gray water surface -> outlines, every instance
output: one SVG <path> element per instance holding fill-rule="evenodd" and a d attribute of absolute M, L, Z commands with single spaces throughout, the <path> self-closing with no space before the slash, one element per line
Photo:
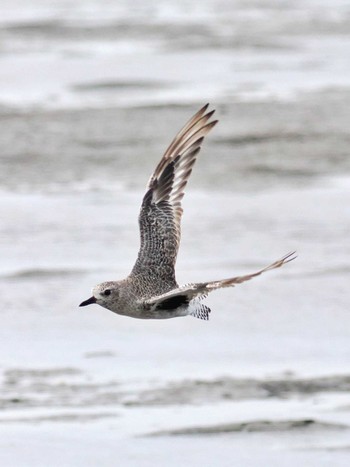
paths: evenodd
<path fill-rule="evenodd" d="M 349 311 L 350 233 L 349 80 L 350 9 L 347 2 L 303 1 L 192 1 L 128 2 L 16 1 L 10 7 L 1 1 L 0 84 L 0 291 L 2 299 L 0 353 L 0 464 L 6 466 L 79 466 L 142 465 L 241 466 L 348 465 L 350 401 L 348 391 L 350 368 Z M 77 308 L 95 283 L 126 276 L 134 263 L 139 245 L 137 216 L 147 180 L 170 141 L 187 119 L 208 101 L 216 108 L 220 123 L 206 139 L 185 195 L 182 240 L 177 267 L 179 283 L 223 278 L 259 269 L 294 249 L 299 258 L 282 269 L 235 288 L 214 293 L 207 301 L 212 310 L 210 322 L 186 318 L 161 322 L 126 319 L 96 306 Z"/>

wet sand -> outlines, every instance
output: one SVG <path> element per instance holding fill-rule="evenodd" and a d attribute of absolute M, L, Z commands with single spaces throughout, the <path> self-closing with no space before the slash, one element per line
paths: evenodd
<path fill-rule="evenodd" d="M 1 329 L 0 350 L 0 464 L 6 467 L 89 466 L 198 466 L 347 466 L 350 446 L 349 234 L 350 230 L 350 204 L 348 15 L 342 1 L 331 7 L 325 2 L 286 2 L 277 6 L 267 2 L 224 2 L 226 14 L 222 16 L 214 0 L 205 0 L 199 13 L 195 4 L 165 2 L 148 12 L 146 3 L 133 12 L 122 6 L 105 11 L 97 2 L 90 11 L 81 5 L 57 2 L 45 10 L 16 0 L 21 9 L 4 9 L 0 62 L 6 74 L 0 76 L 0 260 Z M 82 310 L 77 307 L 97 282 L 123 277 L 131 270 L 138 246 L 137 215 L 147 179 L 170 140 L 186 119 L 208 100 L 216 107 L 220 123 L 205 143 L 184 198 L 182 241 L 176 273 L 179 283 L 214 279 L 253 271 L 295 249 L 299 258 L 284 268 L 249 283 L 212 295 L 206 302 L 212 309 L 210 322 L 186 318 L 147 323 L 117 316 L 96 306 Z"/>

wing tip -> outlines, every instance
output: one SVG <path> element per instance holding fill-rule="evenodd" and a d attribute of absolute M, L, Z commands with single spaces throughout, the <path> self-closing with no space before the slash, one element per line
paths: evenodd
<path fill-rule="evenodd" d="M 293 252 L 290 252 L 283 257 L 281 259 L 282 264 L 285 264 L 294 260 L 297 258 L 298 258 L 297 252 L 295 251 L 291 251 Z"/>

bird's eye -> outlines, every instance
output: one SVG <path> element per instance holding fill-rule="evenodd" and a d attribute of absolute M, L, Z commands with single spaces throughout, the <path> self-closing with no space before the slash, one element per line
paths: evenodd
<path fill-rule="evenodd" d="M 111 290 L 110 289 L 106 289 L 103 294 L 106 296 L 109 296 L 111 294 Z"/>

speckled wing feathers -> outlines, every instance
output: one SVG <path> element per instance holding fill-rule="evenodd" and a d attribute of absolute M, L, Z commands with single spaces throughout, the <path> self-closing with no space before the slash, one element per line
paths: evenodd
<path fill-rule="evenodd" d="M 184 191 L 204 138 L 218 121 L 208 122 L 215 111 L 207 112 L 208 104 L 195 114 L 176 136 L 166 151 L 150 179 L 147 186 L 147 190 L 142 203 L 139 219 L 141 243 L 137 260 L 133 269 L 131 275 L 152 275 L 154 281 L 159 280 L 164 284 L 175 284 L 175 274 L 174 269 L 181 236 L 181 220 L 182 212 L 181 201 L 184 195 Z"/>
<path fill-rule="evenodd" d="M 177 297 L 183 297 L 182 300 L 186 297 L 187 302 L 191 305 L 188 313 L 201 319 L 208 319 L 208 314 L 211 310 L 206 307 L 207 309 L 200 307 L 200 300 L 206 297 L 211 292 L 220 288 L 233 287 L 260 275 L 270 270 L 278 268 L 295 259 L 295 252 L 293 252 L 288 254 L 266 267 L 254 273 L 222 280 L 200 283 L 186 285 L 170 291 L 159 296 L 153 297 L 151 299 L 144 301 L 144 306 L 153 309 L 161 308 L 163 302 L 173 300 Z"/>

